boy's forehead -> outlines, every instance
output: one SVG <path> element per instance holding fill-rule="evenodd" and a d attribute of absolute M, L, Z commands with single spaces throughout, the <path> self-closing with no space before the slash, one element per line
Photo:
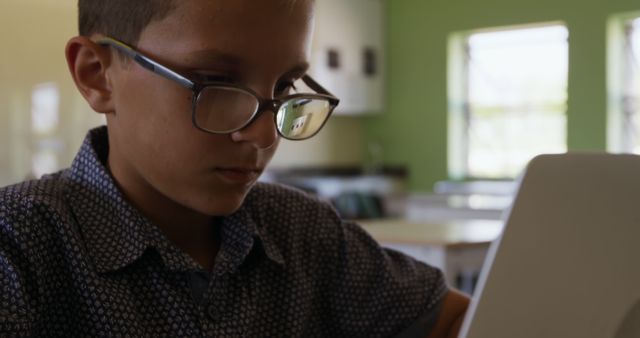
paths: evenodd
<path fill-rule="evenodd" d="M 244 24 L 260 25 L 269 23 L 275 26 L 284 19 L 291 24 L 302 24 L 311 20 L 313 16 L 313 0 L 195 0 L 182 0 L 180 1 L 175 1 L 174 13 L 180 18 L 190 20 L 195 20 L 204 21 L 209 24 L 215 23 L 222 24 L 227 24 L 231 22 L 236 22 Z"/>
<path fill-rule="evenodd" d="M 275 72 L 282 71 L 307 62 L 310 47 L 313 16 L 313 0 L 296 0 L 294 4 L 289 0 L 180 0 L 172 13 L 162 20 L 152 23 L 142 32 L 139 46 L 146 50 L 151 50 L 161 55 L 173 55 L 177 62 L 183 62 L 195 68 L 207 68 L 212 60 L 211 55 L 221 56 L 228 55 L 242 61 L 245 67 L 237 67 L 247 70 L 251 68 L 270 67 Z M 227 61 L 234 62 L 233 58 L 226 57 Z"/>
<path fill-rule="evenodd" d="M 168 42 L 200 40 L 204 43 L 206 41 L 215 41 L 219 47 L 222 42 L 231 46 L 234 42 L 238 44 L 269 40 L 275 48 L 277 43 L 286 44 L 279 47 L 293 47 L 285 45 L 308 36 L 311 31 L 313 20 L 313 0 L 182 0 L 176 2 L 176 8 L 165 18 L 157 22 L 152 22 L 142 33 L 142 37 L 148 30 L 157 33 Z"/>

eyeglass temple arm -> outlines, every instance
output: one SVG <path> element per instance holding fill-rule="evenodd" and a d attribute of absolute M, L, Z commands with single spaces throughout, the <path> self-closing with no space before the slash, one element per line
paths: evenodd
<path fill-rule="evenodd" d="M 303 82 L 312 89 L 318 93 L 319 93 L 330 96 L 334 99 L 335 99 L 335 102 L 336 106 L 339 102 L 339 99 L 332 94 L 318 83 L 312 78 L 308 75 L 304 75 L 302 78 Z"/>
<path fill-rule="evenodd" d="M 143 67 L 170 80 L 176 81 L 181 85 L 189 89 L 194 89 L 196 85 L 194 82 L 175 72 L 136 51 L 126 44 L 113 38 L 106 37 L 99 39 L 96 43 L 103 45 L 108 45 L 113 47 L 130 57 Z M 337 98 L 308 75 L 304 75 L 302 79 L 309 87 L 319 93 L 327 95 L 332 97 L 333 104 L 336 105 L 339 103 L 339 99 Z"/>
<path fill-rule="evenodd" d="M 170 80 L 176 81 L 181 85 L 189 89 L 193 89 L 195 86 L 194 82 L 175 72 L 156 62 L 134 50 L 127 45 L 115 39 L 106 37 L 95 42 L 101 45 L 108 45 L 113 47 L 130 57 L 143 67 Z"/>

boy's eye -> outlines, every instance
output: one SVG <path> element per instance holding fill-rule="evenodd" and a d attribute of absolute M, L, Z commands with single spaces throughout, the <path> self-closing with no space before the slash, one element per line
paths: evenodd
<path fill-rule="evenodd" d="M 196 74 L 195 77 L 201 82 L 208 83 L 217 82 L 228 83 L 230 84 L 235 82 L 234 79 L 228 76 L 223 75 L 205 74 Z"/>
<path fill-rule="evenodd" d="M 287 95 L 291 93 L 292 91 L 296 89 L 296 88 L 293 82 L 281 82 L 276 86 L 274 94 L 277 96 Z"/>

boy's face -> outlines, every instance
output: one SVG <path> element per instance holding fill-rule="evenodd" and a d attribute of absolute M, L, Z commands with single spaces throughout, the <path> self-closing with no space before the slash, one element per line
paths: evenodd
<path fill-rule="evenodd" d="M 277 147 L 278 138 L 272 111 L 266 111 L 252 124 L 240 131 L 225 135 L 216 135 L 203 132 L 193 126 L 191 118 L 192 92 L 143 68 L 134 62 L 116 57 L 110 75 L 115 111 L 107 115 L 110 141 L 109 167 L 119 183 L 127 191 L 149 200 L 168 198 L 184 207 L 208 215 L 224 215 L 234 212 L 241 204 L 249 190 L 272 157 Z M 227 78 L 252 89 L 264 98 L 272 98 L 277 87 L 303 76 L 307 63 L 312 21 L 312 1 L 300 0 L 292 7 L 284 6 L 282 0 L 181 0 L 176 2 L 177 7 L 167 18 L 152 23 L 144 29 L 136 46 L 139 51 L 177 71 L 198 78 L 202 75 Z"/>

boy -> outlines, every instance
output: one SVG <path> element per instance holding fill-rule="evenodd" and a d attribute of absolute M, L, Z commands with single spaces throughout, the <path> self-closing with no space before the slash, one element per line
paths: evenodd
<path fill-rule="evenodd" d="M 441 272 L 395 252 L 383 250 L 356 225 L 340 220 L 331 207 L 298 191 L 255 182 L 275 152 L 279 138 L 304 139 L 313 136 L 324 124 L 338 100 L 305 74 L 313 16 L 313 0 L 139 0 L 79 0 L 80 36 L 70 39 L 65 52 L 71 74 L 81 94 L 95 111 L 106 115 L 107 126 L 90 131 L 71 168 L 46 177 L 0 190 L 0 332 L 14 336 L 169 337 L 341 336 L 345 337 L 408 336 L 455 337 L 467 304 L 467 298 L 446 288 Z M 314 92 L 298 93 L 300 79 Z"/>

